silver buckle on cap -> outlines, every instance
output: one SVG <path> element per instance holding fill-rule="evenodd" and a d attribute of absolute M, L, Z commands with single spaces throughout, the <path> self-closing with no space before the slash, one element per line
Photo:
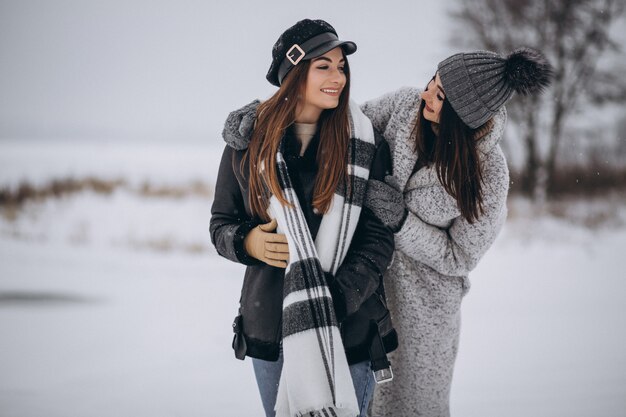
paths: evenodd
<path fill-rule="evenodd" d="M 296 65 L 304 58 L 305 54 L 304 50 L 297 44 L 295 44 L 287 51 L 286 55 L 287 59 L 295 66 Z"/>

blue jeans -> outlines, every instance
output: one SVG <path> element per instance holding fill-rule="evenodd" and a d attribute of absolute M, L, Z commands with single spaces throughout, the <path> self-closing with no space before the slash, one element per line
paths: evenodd
<path fill-rule="evenodd" d="M 277 362 L 273 362 L 252 358 L 253 366 L 263 405 L 265 411 L 266 417 L 274 417 L 275 413 L 274 409 L 277 397 L 279 382 L 283 364 L 282 352 Z M 354 364 L 349 367 L 360 409 L 360 413 L 359 417 L 366 417 L 368 406 L 372 398 L 375 386 L 375 381 L 370 366 L 370 361 L 364 361 Z"/>

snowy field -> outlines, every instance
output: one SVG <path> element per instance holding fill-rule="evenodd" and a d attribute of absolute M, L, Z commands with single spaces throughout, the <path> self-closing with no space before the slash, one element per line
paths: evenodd
<path fill-rule="evenodd" d="M 211 185 L 215 178 L 222 145 L 94 143 L 0 141 L 0 187 L 16 188 L 23 180 L 40 187 L 53 179 L 94 177 L 127 182 L 108 195 L 90 191 L 26 203 L 18 212 L 0 208 L 0 417 L 79 417 L 262 416 L 262 410 L 249 360 L 236 361 L 230 348 L 232 319 L 236 313 L 243 268 L 217 256 L 208 239 L 211 196 L 191 193 L 180 195 L 145 195 L 138 191 L 142 184 L 176 188 L 197 180 Z M 497 241 L 471 276 L 473 287 L 464 302 L 462 337 L 453 386 L 452 409 L 454 416 L 558 417 L 616 417 L 626 415 L 626 256 L 626 209 L 623 199 L 572 204 L 563 209 L 569 215 L 563 219 L 535 209 L 522 200 L 510 200 L 510 219 Z"/>

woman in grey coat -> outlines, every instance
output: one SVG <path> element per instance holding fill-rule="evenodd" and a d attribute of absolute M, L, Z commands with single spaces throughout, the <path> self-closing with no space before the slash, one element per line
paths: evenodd
<path fill-rule="evenodd" d="M 392 153 L 393 174 L 383 182 L 369 181 L 367 203 L 374 213 L 395 231 L 395 258 L 385 276 L 388 303 L 399 338 L 399 348 L 390 355 L 394 373 L 394 381 L 377 387 L 371 415 L 399 417 L 416 416 L 448 417 L 450 388 L 459 339 L 461 299 L 469 288 L 468 275 L 494 241 L 505 221 L 509 176 L 506 160 L 499 145 L 506 123 L 505 103 L 514 91 L 525 94 L 539 92 L 550 83 L 551 66 L 539 52 L 522 47 L 506 57 L 483 51 L 453 55 L 440 63 L 436 73 L 423 91 L 413 88 L 404 88 L 363 104 L 362 109 L 388 142 Z"/>

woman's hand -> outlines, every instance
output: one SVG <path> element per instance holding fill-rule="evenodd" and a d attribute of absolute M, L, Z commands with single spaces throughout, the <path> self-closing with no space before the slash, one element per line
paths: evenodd
<path fill-rule="evenodd" d="M 373 179 L 369 179 L 366 193 L 365 206 L 371 210 L 375 216 L 395 233 L 399 231 L 404 223 L 408 213 L 404 200 L 404 196 L 400 189 L 397 179 L 392 176 L 386 176 L 384 182 Z"/>
<path fill-rule="evenodd" d="M 280 268 L 286 268 L 289 258 L 289 252 L 286 235 L 282 234 L 278 234 L 274 232 L 277 227 L 277 220 L 273 218 L 271 222 L 257 226 L 248 233 L 244 240 L 244 248 L 249 255 L 269 265 Z"/>
<path fill-rule="evenodd" d="M 238 150 L 242 150 L 247 148 L 252 136 L 252 134 L 256 120 L 256 112 L 260 102 L 259 100 L 255 100 L 245 106 L 230 113 L 226 120 L 222 134 L 225 141 L 233 148 Z"/>

